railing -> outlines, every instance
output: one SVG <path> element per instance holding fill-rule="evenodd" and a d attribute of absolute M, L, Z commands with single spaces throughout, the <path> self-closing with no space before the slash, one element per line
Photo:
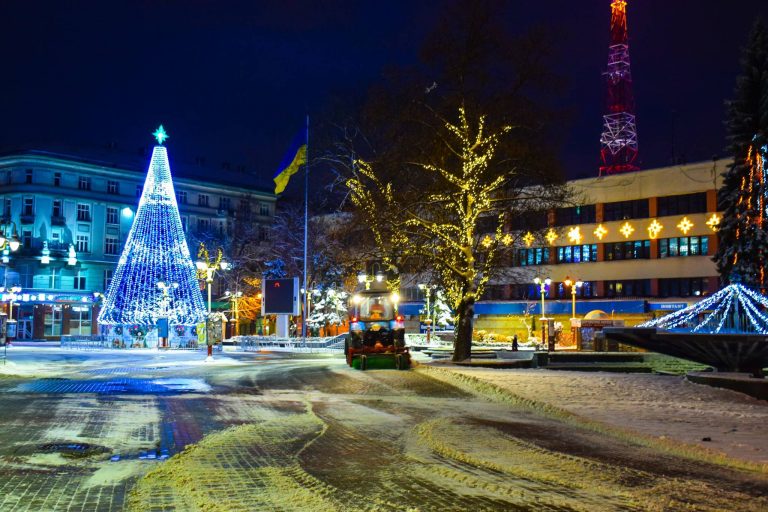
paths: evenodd
<path fill-rule="evenodd" d="M 60 346 L 65 349 L 80 350 L 130 349 L 133 348 L 155 348 L 177 350 L 197 350 L 206 349 L 206 345 L 198 343 L 197 337 L 186 337 L 172 338 L 167 347 L 153 346 L 149 347 L 145 346 L 144 340 L 139 341 L 135 338 L 133 344 L 129 341 L 118 339 L 113 336 L 95 335 L 65 335 L 61 337 Z M 213 345 L 213 352 L 222 352 L 223 348 L 221 344 Z"/>
<path fill-rule="evenodd" d="M 345 335 L 341 334 L 333 337 L 307 337 L 305 342 L 303 338 L 299 337 L 256 336 L 236 336 L 231 339 L 240 351 L 274 351 L 297 352 L 342 352 L 344 348 L 344 343 Z"/>

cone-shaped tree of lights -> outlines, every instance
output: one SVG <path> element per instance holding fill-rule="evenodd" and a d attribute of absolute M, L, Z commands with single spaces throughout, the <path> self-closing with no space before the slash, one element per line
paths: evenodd
<path fill-rule="evenodd" d="M 166 147 L 161 145 L 167 136 L 161 125 L 154 134 L 160 144 L 154 148 L 137 212 L 98 318 L 101 325 L 127 325 L 154 326 L 158 318 L 168 318 L 171 325 L 193 325 L 205 320 L 206 311 L 196 275 L 196 271 L 184 234 L 174 191 Z M 166 284 L 165 290 L 157 285 L 161 282 Z"/>

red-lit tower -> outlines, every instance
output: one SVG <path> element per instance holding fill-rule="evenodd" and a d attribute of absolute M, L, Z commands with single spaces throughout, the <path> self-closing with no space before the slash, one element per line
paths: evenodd
<path fill-rule="evenodd" d="M 601 158 L 600 175 L 639 170 L 637 160 L 638 148 L 635 118 L 635 108 L 630 67 L 626 10 L 627 1 L 623 0 L 613 0 L 611 4 L 611 18 L 610 41 L 607 72 L 605 74 L 607 82 L 606 107 L 601 138 Z"/>

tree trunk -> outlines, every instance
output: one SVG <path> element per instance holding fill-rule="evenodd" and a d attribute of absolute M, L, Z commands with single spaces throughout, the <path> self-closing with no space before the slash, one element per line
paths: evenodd
<path fill-rule="evenodd" d="M 458 308 L 458 323 L 456 327 L 456 333 L 454 347 L 453 361 L 462 361 L 471 358 L 471 351 L 473 328 L 474 307 L 475 303 L 474 298 L 470 299 L 463 299 Z"/>

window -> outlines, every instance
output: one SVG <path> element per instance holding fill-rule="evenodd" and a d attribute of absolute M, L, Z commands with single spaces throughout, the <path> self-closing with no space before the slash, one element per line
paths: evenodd
<path fill-rule="evenodd" d="M 588 298 L 596 296 L 597 286 L 595 281 L 584 281 L 580 287 L 576 287 L 576 297 L 581 298 Z M 564 285 L 564 283 L 557 283 L 557 298 L 562 299 L 571 299 L 571 288 Z"/>
<path fill-rule="evenodd" d="M 198 197 L 198 205 L 201 206 L 205 206 L 205 207 L 209 206 L 209 196 L 206 194 L 199 194 Z"/>
<path fill-rule="evenodd" d="M 80 253 L 89 253 L 89 240 L 90 236 L 87 234 L 77 234 L 76 239 L 76 251 Z"/>
<path fill-rule="evenodd" d="M 630 259 L 650 259 L 650 240 L 640 240 L 638 241 L 630 241 L 605 244 L 605 259 L 608 261 Z"/>
<path fill-rule="evenodd" d="M 658 216 L 678 215 L 696 213 L 703 213 L 707 211 L 706 196 L 706 192 L 662 197 L 658 198 Z"/>
<path fill-rule="evenodd" d="M 519 266 L 541 265 L 549 263 L 549 248 L 527 248 L 518 250 L 518 262 Z"/>
<path fill-rule="evenodd" d="M 187 202 L 187 192 L 185 191 L 177 191 L 176 193 L 177 203 L 180 204 L 186 204 Z"/>
<path fill-rule="evenodd" d="M 137 198 L 141 197 L 143 190 L 143 184 L 142 186 L 141 184 L 136 186 L 136 196 Z"/>
<path fill-rule="evenodd" d="M 605 292 L 608 297 L 650 296 L 650 279 L 638 279 L 636 280 L 608 281 L 605 282 Z"/>
<path fill-rule="evenodd" d="M 104 251 L 105 255 L 117 255 L 119 248 L 119 242 L 118 238 L 110 236 L 105 237 L 105 246 Z"/>
<path fill-rule="evenodd" d="M 118 208 L 114 207 L 106 207 L 106 224 L 119 224 Z"/>
<path fill-rule="evenodd" d="M 556 210 L 555 225 L 560 226 L 591 223 L 596 223 L 596 205 L 592 204 L 590 205 L 583 205 L 566 208 L 560 208 Z"/>
<path fill-rule="evenodd" d="M 76 290 L 85 290 L 86 288 L 86 276 L 80 272 L 78 272 L 76 276 L 75 275 L 73 283 L 73 288 Z"/>
<path fill-rule="evenodd" d="M 91 179 L 90 177 L 80 176 L 78 180 L 78 189 L 81 190 L 90 191 L 91 189 Z"/>
<path fill-rule="evenodd" d="M 118 195 L 119 193 L 119 183 L 118 181 L 108 180 L 107 183 L 107 193 L 114 195 Z"/>
<path fill-rule="evenodd" d="M 570 263 L 593 262 L 597 261 L 597 244 L 585 244 L 576 246 L 558 247 L 557 250 L 557 263 Z"/>
<path fill-rule="evenodd" d="M 63 308 L 61 304 L 44 304 L 44 336 L 60 336 L 62 333 L 62 321 L 63 317 L 62 312 Z"/>
<path fill-rule="evenodd" d="M 230 210 L 231 206 L 231 201 L 229 197 L 220 197 L 219 205 L 219 209 L 222 210 Z"/>
<path fill-rule="evenodd" d="M 62 209 L 62 200 L 58 199 L 54 199 L 53 201 L 52 208 L 52 217 L 56 218 L 60 218 L 63 216 Z"/>
<path fill-rule="evenodd" d="M 26 169 L 25 172 L 25 183 L 28 184 L 32 184 L 33 182 L 33 169 Z"/>
<path fill-rule="evenodd" d="M 34 215 L 34 197 L 24 197 L 23 202 L 22 215 L 26 216 L 30 216 Z"/>
<path fill-rule="evenodd" d="M 90 204 L 78 203 L 77 206 L 77 221 L 90 221 L 91 217 L 90 216 Z"/>
<path fill-rule="evenodd" d="M 54 175 L 54 186 L 56 187 L 60 187 L 62 182 L 62 174 L 59 172 L 55 172 Z"/>
<path fill-rule="evenodd" d="M 665 278 L 659 279 L 659 297 L 683 297 L 707 295 L 708 291 L 709 279 L 705 277 L 697 278 Z"/>
<path fill-rule="evenodd" d="M 605 222 L 639 218 L 647 218 L 649 215 L 649 203 L 648 199 L 640 199 L 636 200 L 604 203 L 604 220 Z"/>
<path fill-rule="evenodd" d="M 109 269 L 111 270 L 104 270 L 103 275 L 103 290 L 106 294 L 112 281 L 114 270 Z"/>
<path fill-rule="evenodd" d="M 25 230 L 22 230 L 22 247 L 26 249 L 30 249 L 32 245 L 32 231 L 27 229 L 23 229 Z"/>
<path fill-rule="evenodd" d="M 258 230 L 258 240 L 261 241 L 265 241 L 269 240 L 269 229 L 267 226 L 263 225 L 259 225 Z"/>
<path fill-rule="evenodd" d="M 209 230 L 210 228 L 210 221 L 211 220 L 207 219 L 198 218 L 197 221 L 197 231 L 200 232 L 205 232 Z"/>
<path fill-rule="evenodd" d="M 693 236 L 691 237 L 681 237 L 662 239 L 659 240 L 659 258 L 708 255 L 708 236 Z"/>
<path fill-rule="evenodd" d="M 260 215 L 264 216 L 268 216 L 270 213 L 269 204 L 267 203 L 260 203 L 260 212 L 259 210 Z"/>
<path fill-rule="evenodd" d="M 91 311 L 89 306 L 85 305 L 77 305 L 72 307 L 70 318 L 70 334 L 81 335 L 91 335 Z"/>

